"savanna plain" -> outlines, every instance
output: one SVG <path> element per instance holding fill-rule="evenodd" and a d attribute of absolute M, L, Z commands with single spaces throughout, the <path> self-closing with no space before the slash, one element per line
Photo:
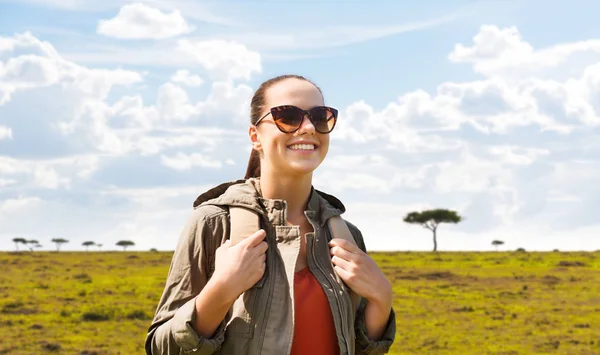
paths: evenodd
<path fill-rule="evenodd" d="M 391 354 L 487 354 L 506 355 L 529 354 L 600 354 L 600 252 L 522 252 L 379 252 L 371 254 L 392 283 L 394 291 L 394 308 L 397 314 L 397 333 Z M 167 252 L 27 252 L 0 252 L 0 354 L 142 354 L 145 335 L 163 289 L 172 254 Z"/>

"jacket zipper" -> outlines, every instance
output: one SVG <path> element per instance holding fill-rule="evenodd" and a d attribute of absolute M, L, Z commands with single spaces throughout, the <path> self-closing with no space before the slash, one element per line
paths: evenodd
<path fill-rule="evenodd" d="M 318 270 L 322 275 L 328 281 L 329 285 L 333 291 L 334 295 L 342 320 L 341 329 L 342 337 L 347 348 L 346 352 L 349 353 L 351 348 L 348 341 L 348 337 L 346 334 L 346 321 L 345 312 L 342 308 L 342 303 L 337 292 L 335 290 L 335 284 L 332 284 L 332 281 L 327 277 L 327 274 L 323 268 L 320 264 L 316 255 L 314 238 L 316 237 L 317 230 L 313 223 L 313 228 L 315 232 L 312 239 L 310 248 L 313 261 L 316 265 Z M 337 283 L 334 279 L 333 283 Z"/>

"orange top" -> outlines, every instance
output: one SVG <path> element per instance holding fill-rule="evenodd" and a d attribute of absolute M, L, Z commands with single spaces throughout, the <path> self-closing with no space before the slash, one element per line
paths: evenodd
<path fill-rule="evenodd" d="M 335 326 L 327 297 L 318 281 L 307 267 L 295 273 L 294 284 L 295 310 L 295 324 L 294 335 L 292 344 L 291 355 L 328 355 L 339 354 L 339 349 Z"/>

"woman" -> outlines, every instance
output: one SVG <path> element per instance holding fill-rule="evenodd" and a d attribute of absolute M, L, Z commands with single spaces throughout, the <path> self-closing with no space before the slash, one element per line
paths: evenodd
<path fill-rule="evenodd" d="M 181 236 L 174 254 L 165 288 L 146 338 L 146 354 L 378 354 L 387 352 L 395 337 L 395 318 L 392 306 L 392 286 L 366 252 L 362 235 L 356 227 L 346 222 L 355 243 L 333 236 L 327 225 L 329 220 L 346 211 L 340 200 L 312 188 L 312 174 L 325 158 L 329 144 L 329 134 L 337 121 L 337 110 L 325 106 L 321 90 L 302 76 L 286 75 L 268 80 L 259 87 L 251 101 L 251 121 L 249 136 L 253 147 L 245 179 L 223 184 L 199 196 L 194 204 L 194 211 Z M 261 228 L 236 244 L 229 241 L 233 221 L 230 211 L 239 206 L 259 216 Z M 357 310 L 353 309 L 349 291 L 363 297 Z"/>

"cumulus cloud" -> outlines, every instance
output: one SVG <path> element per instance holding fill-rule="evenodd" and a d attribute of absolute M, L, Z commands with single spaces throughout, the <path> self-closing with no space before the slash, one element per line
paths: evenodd
<path fill-rule="evenodd" d="M 461 43 L 455 45 L 454 50 L 447 56 L 452 62 L 461 63 L 472 63 L 474 71 L 487 76 L 496 76 L 507 75 L 511 77 L 524 76 L 542 76 L 547 74 L 549 69 L 565 64 L 576 55 L 588 53 L 600 55 L 600 39 L 595 39 L 559 44 L 535 50 L 532 45 L 525 41 L 516 27 L 507 27 L 503 28 L 493 25 L 483 25 L 473 39 L 473 45 L 469 46 Z"/>
<path fill-rule="evenodd" d="M 178 10 L 174 10 L 169 13 L 163 12 L 159 9 L 153 8 L 141 3 L 125 4 L 114 18 L 107 20 L 100 20 L 97 27 L 97 33 L 110 37 L 122 39 L 163 39 L 189 33 L 195 30 L 195 26 L 189 25 Z"/>
<path fill-rule="evenodd" d="M 175 72 L 171 78 L 171 81 L 193 87 L 201 86 L 205 82 L 201 77 L 192 74 L 187 70 L 182 69 Z"/>
<path fill-rule="evenodd" d="M 167 167 L 176 170 L 189 170 L 193 167 L 196 166 L 204 168 L 219 168 L 224 165 L 219 161 L 213 160 L 208 156 L 201 154 L 197 153 L 187 154 L 180 152 L 173 156 L 169 156 L 161 155 L 161 163 Z"/>
<path fill-rule="evenodd" d="M 177 44 L 177 49 L 183 54 L 188 56 L 208 71 L 213 78 L 222 79 L 239 79 L 250 80 L 252 73 L 261 73 L 261 67 L 260 54 L 250 50 L 245 46 L 234 41 L 215 40 L 197 41 L 186 39 L 180 39 Z"/>
<path fill-rule="evenodd" d="M 11 139 L 12 137 L 12 131 L 10 127 L 8 127 L 0 125 L 0 140 L 5 139 Z"/>
<path fill-rule="evenodd" d="M 0 201 L 0 211 L 9 214 L 20 210 L 24 210 L 38 205 L 42 203 L 41 199 L 37 197 L 19 197 L 21 198 L 16 198 L 4 200 L 5 201 Z"/>

